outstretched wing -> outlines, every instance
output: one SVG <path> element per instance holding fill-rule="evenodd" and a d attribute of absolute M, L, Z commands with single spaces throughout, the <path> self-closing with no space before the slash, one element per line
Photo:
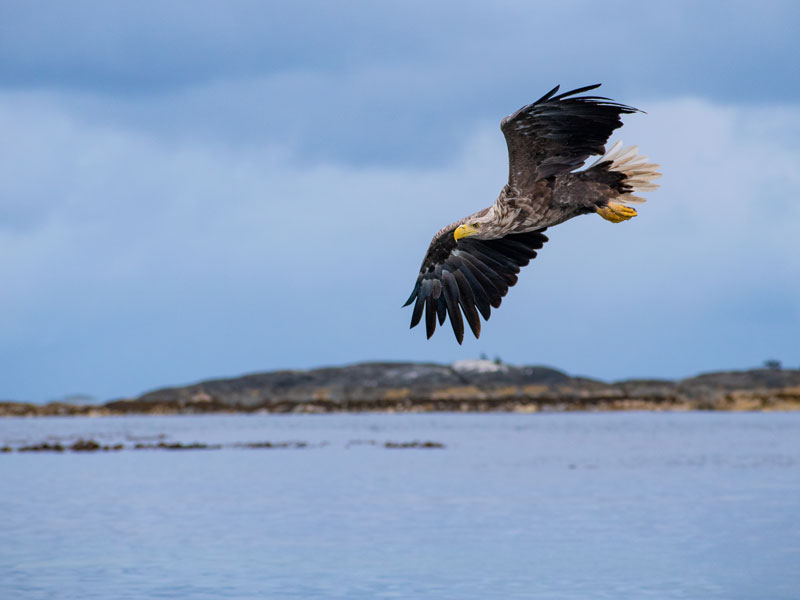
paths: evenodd
<path fill-rule="evenodd" d="M 454 239 L 453 227 L 439 233 L 434 239 L 425 257 L 413 291 L 404 306 L 415 302 L 411 320 L 412 328 L 420 322 L 424 313 L 428 339 L 435 333 L 437 319 L 441 326 L 449 315 L 457 341 L 462 344 L 464 333 L 462 312 L 476 338 L 480 335 L 480 313 L 486 321 L 490 318 L 491 307 L 498 308 L 508 289 L 516 283 L 520 268 L 529 263 L 548 239 L 541 231 L 513 234 L 498 239 L 484 240 L 471 238 Z"/>
<path fill-rule="evenodd" d="M 592 155 L 602 155 L 605 151 L 605 144 L 613 131 L 622 125 L 620 115 L 641 111 L 632 107 L 617 103 L 607 98 L 595 96 L 574 96 L 601 86 L 597 84 L 573 90 L 556 96 L 559 85 L 535 102 L 522 108 L 502 121 L 501 128 L 506 138 L 509 154 L 509 185 L 523 191 L 529 188 L 538 180 L 577 169 Z"/>

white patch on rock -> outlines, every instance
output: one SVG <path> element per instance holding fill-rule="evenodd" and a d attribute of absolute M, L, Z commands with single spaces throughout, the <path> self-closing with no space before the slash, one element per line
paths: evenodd
<path fill-rule="evenodd" d="M 489 360 L 473 359 L 468 359 L 464 360 L 456 361 L 451 365 L 456 372 L 477 372 L 481 373 L 498 372 L 504 372 L 509 370 L 509 366 L 503 364 L 499 364 Z"/>

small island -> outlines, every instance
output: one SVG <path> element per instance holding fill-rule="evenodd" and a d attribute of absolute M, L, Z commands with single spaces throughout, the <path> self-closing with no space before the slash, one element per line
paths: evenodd
<path fill-rule="evenodd" d="M 285 370 L 251 374 L 239 377 L 210 380 L 184 386 L 159 389 L 137 397 L 114 400 L 99 404 L 0 402 L 0 416 L 108 416 L 136 414 L 269 413 L 396 412 L 425 412 L 444 411 L 467 412 L 611 411 L 630 410 L 672 411 L 701 410 L 752 411 L 800 409 L 800 370 L 774 368 L 710 373 L 682 380 L 625 380 L 610 383 L 566 374 L 558 370 L 540 366 L 515 366 L 488 360 L 465 360 L 451 364 L 378 362 L 307 370 Z"/>

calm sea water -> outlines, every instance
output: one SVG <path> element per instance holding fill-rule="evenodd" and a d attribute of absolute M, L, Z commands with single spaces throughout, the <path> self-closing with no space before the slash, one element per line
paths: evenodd
<path fill-rule="evenodd" d="M 606 413 L 601 414 L 557 414 L 249 416 L 0 419 L 0 446 L 92 438 L 102 443 L 204 442 L 224 444 L 222 450 L 129 450 L 101 453 L 0 453 L 0 599 L 287 598 L 689 598 L 794 599 L 800 597 L 800 414 Z M 244 449 L 233 443 L 303 441 L 306 448 Z M 433 441 L 445 444 L 443 449 L 386 449 L 385 442 Z"/>

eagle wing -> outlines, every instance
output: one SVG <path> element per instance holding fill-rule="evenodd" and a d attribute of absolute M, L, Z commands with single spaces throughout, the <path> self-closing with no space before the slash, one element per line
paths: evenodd
<path fill-rule="evenodd" d="M 486 240 L 471 238 L 463 238 L 456 241 L 453 234 L 457 224 L 453 224 L 435 236 L 424 259 L 412 293 L 404 306 L 415 302 L 411 320 L 411 328 L 419 324 L 424 312 L 427 336 L 431 338 L 436 328 L 437 319 L 441 326 L 449 315 L 455 336 L 459 344 L 463 342 L 464 332 L 462 312 L 477 339 L 481 328 L 479 313 L 486 320 L 490 318 L 491 307 L 498 308 L 508 289 L 516 283 L 520 268 L 528 264 L 536 255 L 548 238 L 543 234 L 544 230 L 508 235 L 502 238 Z"/>
<path fill-rule="evenodd" d="M 453 234 L 463 220 L 446 227 L 434 237 L 426 255 L 412 293 L 404 306 L 414 303 L 410 327 L 418 326 L 424 314 L 428 339 L 435 332 L 437 321 L 441 326 L 449 316 L 457 341 L 461 344 L 464 334 L 462 312 L 476 338 L 480 335 L 480 316 L 488 320 L 492 307 L 498 308 L 509 288 L 515 284 L 521 267 L 528 264 L 547 240 L 543 228 L 535 231 L 509 234 L 495 239 L 462 238 L 456 241 Z M 537 101 L 522 108 L 502 121 L 501 128 L 506 138 L 509 154 L 509 186 L 514 189 L 513 198 L 524 197 L 532 202 L 537 196 L 533 189 L 537 181 L 562 173 L 568 173 L 582 166 L 588 157 L 604 153 L 606 143 L 612 132 L 622 125 L 619 115 L 639 111 L 604 97 L 575 95 L 597 88 L 599 84 L 576 89 L 556 96 L 558 86 Z M 506 202 L 506 195 L 501 195 L 497 203 Z"/>
<path fill-rule="evenodd" d="M 601 86 L 596 84 L 567 92 L 556 96 L 559 85 L 533 103 L 524 107 L 502 120 L 501 127 L 506 139 L 509 155 L 509 185 L 523 193 L 540 180 L 561 173 L 570 172 L 582 166 L 589 156 L 605 153 L 605 144 L 613 131 L 622 125 L 620 115 L 639 112 L 636 108 L 617 103 L 607 98 L 596 96 L 574 96 Z"/>

